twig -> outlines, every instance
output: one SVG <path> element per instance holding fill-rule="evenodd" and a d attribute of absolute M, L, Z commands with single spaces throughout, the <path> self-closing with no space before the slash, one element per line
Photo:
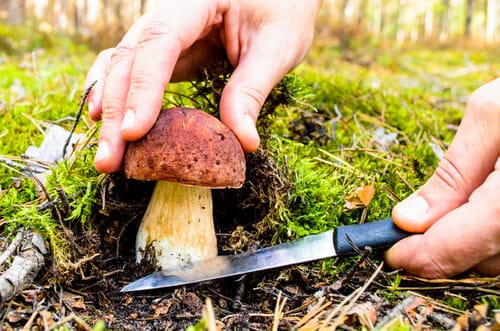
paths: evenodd
<path fill-rule="evenodd" d="M 328 164 L 331 164 L 337 166 L 342 165 L 344 166 L 340 168 L 344 168 L 355 173 L 359 173 L 359 170 L 352 166 L 351 164 L 329 152 L 323 149 L 319 149 L 320 152 L 326 155 L 335 161 L 339 163 L 338 164 L 334 162 L 329 162 L 320 158 L 316 158 L 317 160 L 322 161 Z"/>
<path fill-rule="evenodd" d="M 43 239 L 41 235 L 37 233 L 33 233 L 31 240 L 24 245 L 19 255 L 15 256 L 12 264 L 0 277 L 0 302 L 4 302 L 14 296 L 18 290 L 22 289 L 26 284 L 30 283 L 44 264 L 44 254 L 47 253 Z"/>
<path fill-rule="evenodd" d="M 313 324 L 316 325 L 318 324 L 318 320 L 321 316 L 321 315 L 325 310 L 328 307 L 333 303 L 330 302 L 324 303 L 325 299 L 324 297 L 321 297 L 315 305 L 298 321 L 294 327 L 297 331 L 300 327 L 300 329 L 305 329 Z"/>
<path fill-rule="evenodd" d="M 120 231 L 116 239 L 117 245 L 116 243 L 116 247 L 115 256 L 118 257 L 120 252 L 120 244 L 121 238 L 123 234 L 128 227 L 132 222 L 136 220 L 139 215 L 140 214 L 137 214 L 135 215 L 127 221 Z"/>
<path fill-rule="evenodd" d="M 331 313 L 329 315 L 325 320 L 321 329 L 322 330 L 329 326 L 332 326 L 335 328 L 342 323 L 342 319 L 357 301 L 364 292 L 371 284 L 376 278 L 382 269 L 383 265 L 383 261 L 375 271 L 372 275 L 365 283 L 362 287 L 356 290 L 347 298 L 350 302 L 345 305 L 341 304 Z M 337 317 L 331 325 L 329 325 L 330 321 L 337 315 Z M 343 306 L 343 308 L 340 312 L 340 310 Z"/>
<path fill-rule="evenodd" d="M 423 300 L 416 297 L 412 295 L 408 296 L 410 297 L 405 298 L 402 302 L 397 305 L 377 323 L 375 327 L 377 329 L 381 329 L 385 326 L 391 321 L 402 314 L 402 312 L 406 311 L 411 307 L 415 307 L 422 304 Z"/>
<path fill-rule="evenodd" d="M 80 103 L 78 111 L 76 115 L 74 123 L 69 134 L 63 147 L 62 153 L 63 157 L 63 159 L 66 154 L 66 150 L 69 144 L 78 124 L 80 120 L 82 112 L 88 96 L 91 90 L 97 82 L 97 80 L 96 80 L 88 87 L 85 90 Z"/>
<path fill-rule="evenodd" d="M 0 266 L 4 264 L 7 259 L 14 253 L 22 242 L 24 235 L 24 228 L 19 229 L 19 230 L 14 238 L 10 244 L 0 256 Z"/>
<path fill-rule="evenodd" d="M 38 315 L 38 310 L 35 310 L 30 317 L 25 325 L 23 326 L 22 331 L 28 331 L 32 330 L 32 326 L 35 319 Z"/>
<path fill-rule="evenodd" d="M 399 171 L 395 171 L 396 174 L 406 186 L 409 189 L 413 192 L 415 192 L 415 190 L 413 186 L 403 177 Z"/>
<path fill-rule="evenodd" d="M 92 331 L 93 329 L 92 327 L 81 318 L 74 313 L 71 313 L 71 314 L 61 320 L 53 325 L 52 327 L 46 329 L 48 330 L 48 331 L 57 329 L 61 326 L 69 322 L 74 321 L 85 330 L 88 331 Z"/>
<path fill-rule="evenodd" d="M 202 312 L 203 319 L 204 319 L 207 325 L 206 324 L 206 329 L 209 331 L 217 331 L 217 326 L 216 319 L 212 303 L 209 297 L 206 298 L 206 303 L 205 307 Z"/>
<path fill-rule="evenodd" d="M 276 305 L 273 318 L 273 324 L 272 331 L 278 331 L 279 323 L 283 315 L 283 310 L 285 306 L 287 299 L 285 296 L 282 301 L 281 298 L 281 291 L 280 291 L 277 298 Z"/>
<path fill-rule="evenodd" d="M 369 266 L 374 270 L 377 270 L 378 267 L 369 257 L 372 252 L 372 248 L 370 246 L 364 247 L 363 251 L 360 249 L 348 235 L 346 235 L 346 239 L 349 244 L 360 257 L 360 260 L 357 262 L 356 266 L 360 265 L 361 263 L 366 261 Z M 385 273 L 381 271 L 381 274 L 384 279 L 384 280 L 389 281 L 389 279 Z"/>
<path fill-rule="evenodd" d="M 391 197 L 394 201 L 399 202 L 401 201 L 401 198 L 388 187 L 384 184 L 381 184 L 382 189 L 387 193 L 388 193 L 390 199 Z"/>

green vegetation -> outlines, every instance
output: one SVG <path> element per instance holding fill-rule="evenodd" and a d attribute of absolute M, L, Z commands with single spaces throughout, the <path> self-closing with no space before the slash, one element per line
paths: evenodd
<path fill-rule="evenodd" d="M 500 74 L 500 53 L 494 50 L 490 52 L 458 49 L 356 50 L 347 61 L 340 49 L 322 45 L 314 49 L 310 58 L 276 88 L 266 104 L 258 124 L 262 137 L 262 148 L 276 163 L 291 184 L 289 190 L 273 197 L 269 214 L 264 220 L 275 233 L 273 240 L 283 241 L 347 224 L 375 220 L 388 217 L 394 204 L 410 194 L 430 176 L 438 161 L 437 155 L 449 145 L 465 108 L 466 97 L 477 87 Z M 95 56 L 92 52 L 63 38 L 53 37 L 49 41 L 39 34 L 32 40 L 18 44 L 13 37 L 0 47 L 0 153 L 0 231 L 7 235 L 20 225 L 39 231 L 47 238 L 57 268 L 64 274 L 75 269 L 79 258 L 75 253 L 75 244 L 69 240 L 75 227 L 84 229 L 93 227 L 92 216 L 97 212 L 100 190 L 106 176 L 97 173 L 93 167 L 96 127 L 83 116 L 76 132 L 88 134 L 88 145 L 76 151 L 73 157 L 56 165 L 44 186 L 45 190 L 41 195 L 33 179 L 10 161 L 25 164 L 21 156 L 29 145 L 39 145 L 49 124 L 56 123 L 68 129 L 72 127 L 84 88 L 83 79 Z M 165 96 L 164 105 L 192 105 L 216 113 L 221 84 L 228 76 L 215 72 L 203 82 L 173 85 Z M 322 275 L 332 273 L 331 261 L 323 261 Z M 463 301 L 450 298 L 448 304 L 462 308 Z M 11 35 L 6 27 L 1 26 L 0 35 Z M 401 279 L 395 278 L 393 290 L 397 292 Z M 490 303 L 498 310 L 498 300 L 493 298 Z M 339 273 L 345 270 L 342 266 L 334 271 Z M 200 323 L 193 330 L 204 328 Z M 396 326 L 399 331 L 406 326 Z"/>
<path fill-rule="evenodd" d="M 48 240 L 54 260 L 63 273 L 74 261 L 72 250 L 62 228 L 65 222 L 78 220 L 90 227 L 89 220 L 98 188 L 99 176 L 91 165 L 92 160 L 91 149 L 81 150 L 73 159 L 62 162 L 52 169 L 52 173 L 43 187 L 45 191 L 41 192 L 29 172 L 29 163 L 21 157 L 29 146 L 38 146 L 42 141 L 45 130 L 53 123 L 70 130 L 77 112 L 84 74 L 93 56 L 86 48 L 78 46 L 66 38 L 54 36 L 44 40 L 42 33 L 33 33 L 32 39 L 21 38 L 26 28 L 13 28 L 0 26 L 0 34 L 10 36 L 4 41 L 9 43 L 10 47 L 0 49 L 0 128 L 0 152 L 2 163 L 0 170 L 0 216 L 6 225 L 1 229 L 5 234 L 11 233 L 12 229 L 21 225 L 41 232 Z M 85 133 L 93 132 L 85 119 L 79 126 L 77 131 Z M 54 214 L 55 209 L 67 211 L 67 214 Z M 53 206 L 69 204 L 58 209 Z"/>

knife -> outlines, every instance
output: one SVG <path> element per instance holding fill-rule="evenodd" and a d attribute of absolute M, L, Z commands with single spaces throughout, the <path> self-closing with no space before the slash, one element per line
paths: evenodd
<path fill-rule="evenodd" d="M 254 272 L 298 264 L 330 257 L 351 255 L 356 253 L 356 247 L 362 249 L 367 246 L 378 250 L 390 247 L 390 245 L 411 234 L 400 229 L 393 223 L 392 218 L 369 223 L 341 226 L 336 229 L 305 237 L 278 245 L 234 255 L 222 255 L 155 272 L 131 283 L 122 288 L 121 292 L 131 292 L 173 287 L 212 280 Z"/>

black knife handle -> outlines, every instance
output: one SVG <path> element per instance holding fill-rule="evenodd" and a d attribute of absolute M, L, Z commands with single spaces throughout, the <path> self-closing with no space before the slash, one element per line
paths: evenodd
<path fill-rule="evenodd" d="M 353 242 L 355 246 L 362 250 L 369 245 L 372 249 L 377 250 L 388 248 L 401 239 L 402 239 L 412 234 L 402 230 L 394 224 L 392 218 L 388 218 L 383 220 L 369 223 L 341 226 L 337 228 L 334 232 L 333 240 L 337 255 L 347 255 L 354 254 L 355 250 L 348 241 L 347 237 Z"/>

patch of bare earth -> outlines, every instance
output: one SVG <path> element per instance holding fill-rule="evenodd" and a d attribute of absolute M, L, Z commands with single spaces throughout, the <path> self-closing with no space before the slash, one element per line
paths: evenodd
<path fill-rule="evenodd" d="M 127 180 L 118 174 L 107 178 L 96 207 L 92 228 L 75 226 L 70 230 L 81 261 L 74 266 L 72 274 L 59 275 L 49 257 L 32 283 L 19 291 L 17 295 L 1 303 L 0 330 L 52 330 L 62 327 L 79 330 L 92 330 L 98 321 L 104 321 L 106 328 L 114 330 L 183 330 L 204 318 L 208 330 L 295 330 L 343 329 L 348 330 L 386 328 L 403 323 L 417 330 L 445 329 L 462 330 L 500 330 L 500 313 L 488 313 L 488 307 L 480 303 L 480 297 L 486 295 L 499 296 L 500 278 L 468 278 L 430 281 L 402 276 L 398 291 L 388 291 L 394 285 L 396 274 L 385 270 L 378 255 L 362 250 L 349 270 L 335 276 L 328 276 L 320 262 L 257 273 L 189 286 L 130 294 L 119 292 L 123 286 L 150 273 L 155 269 L 152 265 L 135 263 L 134 243 L 137 228 L 153 185 Z M 271 225 L 253 221 L 264 219 L 273 207 L 269 197 L 278 198 L 290 185 L 271 161 L 263 154 L 257 153 L 248 163 L 258 163 L 261 170 L 249 173 L 247 184 L 241 189 L 215 192 L 215 212 L 220 253 L 227 254 L 270 245 L 276 229 Z M 443 302 L 455 296 L 471 303 L 464 310 L 451 307 Z M 1 242 L 2 251 L 8 247 L 7 243 Z"/>

